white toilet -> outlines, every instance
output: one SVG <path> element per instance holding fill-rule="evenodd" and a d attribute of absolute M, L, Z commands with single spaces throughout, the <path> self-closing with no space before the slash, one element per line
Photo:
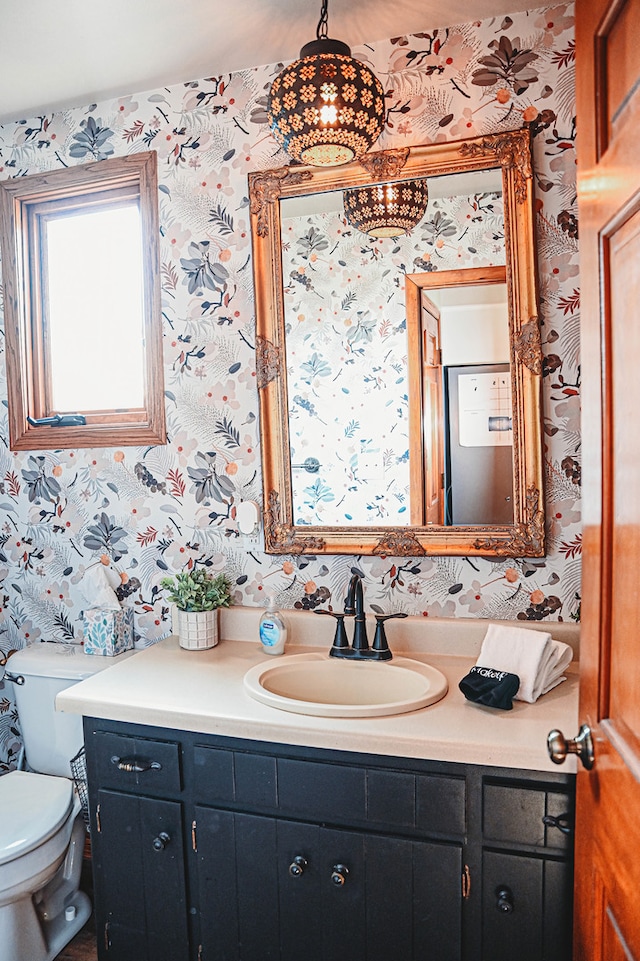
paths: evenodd
<path fill-rule="evenodd" d="M 79 888 L 86 831 L 79 797 L 73 785 L 70 762 L 83 745 L 82 720 L 80 716 L 55 712 L 55 697 L 59 691 L 109 666 L 126 655 L 117 658 L 85 655 L 80 645 L 37 643 L 12 655 L 7 664 L 7 673 L 24 681 L 15 685 L 17 708 L 24 740 L 27 771 L 14 771 L 0 777 L 0 907 L 0 956 L 3 961 L 51 961 L 83 926 L 91 913 L 90 900 Z"/>

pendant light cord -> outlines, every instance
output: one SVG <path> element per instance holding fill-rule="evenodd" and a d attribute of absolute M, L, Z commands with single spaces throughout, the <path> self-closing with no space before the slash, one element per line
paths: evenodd
<path fill-rule="evenodd" d="M 321 13 L 316 32 L 316 38 L 319 40 L 328 38 L 328 0 L 322 0 Z"/>

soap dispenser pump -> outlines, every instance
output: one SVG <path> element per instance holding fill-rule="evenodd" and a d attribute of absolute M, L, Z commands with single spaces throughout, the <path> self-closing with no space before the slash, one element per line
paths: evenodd
<path fill-rule="evenodd" d="M 264 653 L 271 655 L 278 655 L 283 654 L 287 637 L 287 626 L 276 606 L 275 599 L 271 594 L 268 599 L 267 609 L 260 618 L 259 631 L 260 640 Z"/>

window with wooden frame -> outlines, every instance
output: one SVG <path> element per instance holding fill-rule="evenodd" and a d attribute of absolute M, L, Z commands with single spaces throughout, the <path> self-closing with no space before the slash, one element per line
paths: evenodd
<path fill-rule="evenodd" d="M 4 292 L 5 328 L 10 449 L 25 450 L 161 444 L 166 442 L 159 270 L 159 231 L 156 153 L 150 151 L 0 182 L 0 243 Z"/>

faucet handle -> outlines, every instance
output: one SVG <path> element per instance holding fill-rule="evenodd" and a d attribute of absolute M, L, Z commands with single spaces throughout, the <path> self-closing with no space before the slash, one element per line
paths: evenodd
<path fill-rule="evenodd" d="M 373 655 L 376 660 L 388 660 L 392 659 L 392 653 L 388 645 L 384 624 L 386 620 L 397 618 L 406 618 L 408 615 L 402 611 L 397 613 L 384 615 L 376 614 L 376 627 L 372 649 Z"/>
<path fill-rule="evenodd" d="M 344 620 L 345 614 L 341 612 L 335 612 L 325 609 L 316 609 L 313 613 L 321 615 L 330 615 L 336 619 L 336 630 L 330 654 L 334 656 L 336 652 L 344 652 L 349 649 L 349 645 L 344 624 Z"/>

